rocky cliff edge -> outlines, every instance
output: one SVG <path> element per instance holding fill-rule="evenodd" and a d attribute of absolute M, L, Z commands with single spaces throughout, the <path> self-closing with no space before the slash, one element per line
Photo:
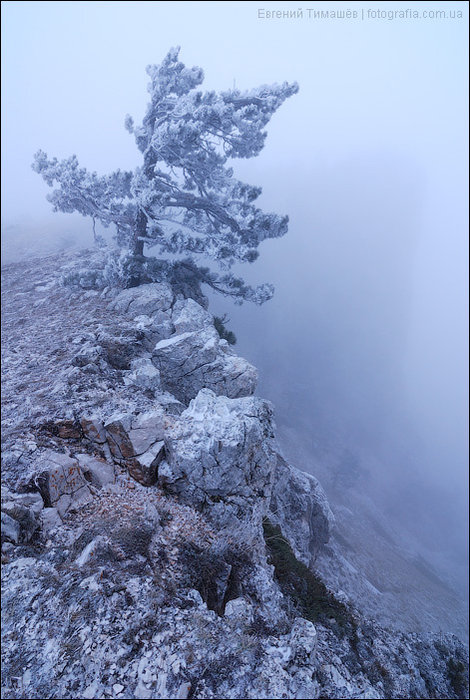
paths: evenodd
<path fill-rule="evenodd" d="M 2 697 L 9 698 L 454 698 L 467 697 L 466 649 L 453 635 L 422 637 L 391 632 L 364 618 L 324 584 L 313 568 L 318 550 L 327 542 L 334 519 L 318 480 L 286 463 L 276 440 L 272 404 L 254 395 L 258 372 L 220 337 L 205 305 L 161 282 L 121 291 L 98 283 L 103 262 L 99 253 L 85 251 L 9 265 L 4 271 L 2 548 L 3 590 Z"/>

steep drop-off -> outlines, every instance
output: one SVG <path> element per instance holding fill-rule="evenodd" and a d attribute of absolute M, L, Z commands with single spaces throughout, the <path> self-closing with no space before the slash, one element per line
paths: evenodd
<path fill-rule="evenodd" d="M 191 299 L 162 282 L 127 290 L 104 286 L 102 254 L 84 250 L 6 266 L 4 270 L 2 545 L 3 593 L 2 698 L 465 698 L 468 692 L 467 651 L 454 635 L 419 635 L 388 630 L 365 618 L 313 568 L 319 552 L 327 544 L 334 519 L 319 481 L 286 463 L 276 440 L 272 404 L 254 395 L 257 373 L 219 335 L 199 293 Z M 332 551 L 328 566 L 339 566 Z"/>

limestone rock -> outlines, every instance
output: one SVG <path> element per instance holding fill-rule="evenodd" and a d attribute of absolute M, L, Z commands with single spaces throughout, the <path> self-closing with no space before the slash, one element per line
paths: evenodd
<path fill-rule="evenodd" d="M 132 445 L 134 455 L 139 455 L 148 451 L 155 442 L 163 440 L 166 429 L 170 422 L 163 410 L 160 406 L 156 405 L 151 411 L 144 412 L 133 418 L 131 424 L 129 432 L 129 438 Z"/>
<path fill-rule="evenodd" d="M 102 423 L 98 418 L 94 417 L 83 417 L 80 421 L 81 426 L 84 434 L 89 440 L 98 444 L 104 444 L 106 441 L 106 432 Z"/>
<path fill-rule="evenodd" d="M 169 420 L 161 407 L 157 405 L 153 410 L 140 414 L 136 417 L 127 414 L 115 415 L 105 424 L 110 449 L 113 456 L 116 461 L 126 466 L 131 476 L 144 485 L 151 485 L 156 482 L 158 466 L 164 457 L 165 452 L 163 439 L 165 430 Z"/>
<path fill-rule="evenodd" d="M 80 569 L 91 562 L 96 563 L 100 557 L 105 559 L 112 555 L 112 549 L 111 544 L 107 538 L 100 535 L 93 539 L 82 551 L 75 561 L 76 564 Z"/>
<path fill-rule="evenodd" d="M 252 395 L 256 387 L 257 377 L 257 370 L 245 360 L 235 355 L 226 342 L 221 340 L 212 324 L 199 330 L 187 331 L 157 343 L 153 352 L 152 361 L 160 369 L 162 387 L 172 393 L 183 403 L 188 403 L 203 388 L 209 388 L 217 394 L 235 398 Z"/>
<path fill-rule="evenodd" d="M 172 320 L 176 334 L 200 330 L 213 325 L 213 319 L 210 313 L 194 300 L 190 298 L 183 300 L 179 299 L 175 302 L 172 313 Z"/>
<path fill-rule="evenodd" d="M 5 540 L 14 544 L 18 544 L 20 540 L 20 524 L 6 513 L 2 511 L 1 514 L 1 536 L 2 544 Z"/>
<path fill-rule="evenodd" d="M 16 493 L 2 488 L 2 511 L 5 505 L 10 502 L 20 505 L 29 509 L 37 516 L 38 516 L 44 507 L 44 503 L 40 494 L 28 492 L 26 493 Z"/>
<path fill-rule="evenodd" d="M 65 454 L 47 450 L 41 457 L 35 482 L 47 507 L 56 507 L 62 517 L 72 506 L 76 507 L 89 501 L 91 497 L 90 491 L 77 460 Z"/>
<path fill-rule="evenodd" d="M 252 603 L 243 597 L 239 597 L 228 601 L 225 607 L 224 616 L 229 619 L 232 620 L 238 624 L 247 627 L 253 620 L 253 607 Z"/>
<path fill-rule="evenodd" d="M 110 306 L 116 312 L 129 314 L 133 317 L 140 315 L 144 315 L 152 317 L 159 312 L 164 312 L 169 311 L 173 302 L 174 298 L 173 292 L 170 285 L 166 283 L 151 283 L 124 290 L 114 299 Z"/>
<path fill-rule="evenodd" d="M 297 618 L 294 622 L 290 635 L 290 647 L 292 651 L 292 658 L 298 663 L 307 665 L 312 663 L 317 643 L 317 634 L 314 624 L 308 620 L 301 618 Z"/>
<path fill-rule="evenodd" d="M 128 461 L 127 467 L 130 475 L 137 481 L 148 486 L 154 484 L 157 479 L 157 468 L 165 456 L 164 441 L 158 441 L 152 445 L 152 447 L 143 454 Z"/>
<path fill-rule="evenodd" d="M 276 454 L 277 462 L 274 477 L 269 516 L 273 523 L 279 525 L 283 534 L 288 540 L 297 558 L 307 565 L 311 565 L 321 546 L 327 542 L 334 519 L 325 494 L 317 479 L 311 475 L 300 471 L 287 464 L 281 456 Z"/>
<path fill-rule="evenodd" d="M 20 530 L 19 541 L 23 543 L 29 542 L 35 533 L 39 528 L 39 523 L 37 515 L 33 511 L 33 510 L 18 502 L 10 501 L 2 504 L 2 514 L 4 513 L 18 523 Z"/>
<path fill-rule="evenodd" d="M 90 364 L 100 366 L 104 352 L 102 347 L 91 341 L 87 341 L 81 346 L 79 350 L 72 359 L 72 364 L 76 367 L 82 368 Z"/>
<path fill-rule="evenodd" d="M 125 384 L 133 384 L 147 389 L 156 390 L 160 389 L 161 384 L 159 371 L 153 364 L 149 358 L 139 358 L 132 360 L 130 367 L 131 371 L 124 379 Z"/>
<path fill-rule="evenodd" d="M 262 518 L 269 504 L 272 477 L 275 464 L 267 443 L 273 434 L 271 404 L 255 397 L 232 399 L 216 395 L 208 389 L 203 389 L 165 434 L 167 461 L 159 471 L 160 483 L 181 498 L 195 506 L 204 508 L 220 527 L 246 528 L 246 536 L 252 541 L 258 536 Z"/>
<path fill-rule="evenodd" d="M 106 484 L 115 482 L 115 475 L 113 465 L 101 459 L 99 459 L 88 454 L 76 454 L 75 456 L 84 475 L 89 480 L 91 484 L 99 488 L 103 487 Z"/>
<path fill-rule="evenodd" d="M 48 507 L 43 509 L 40 515 L 40 520 L 41 528 L 44 532 L 48 533 L 54 531 L 62 525 L 62 520 L 57 509 L 52 507 Z"/>
<path fill-rule="evenodd" d="M 131 424 L 131 417 L 126 414 L 119 414 L 110 418 L 104 425 L 106 431 L 107 441 L 111 452 L 114 459 L 118 462 L 134 456 L 134 451 L 128 436 Z"/>

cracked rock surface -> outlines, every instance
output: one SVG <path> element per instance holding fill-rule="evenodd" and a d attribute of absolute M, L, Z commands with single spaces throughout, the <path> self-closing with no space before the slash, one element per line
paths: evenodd
<path fill-rule="evenodd" d="M 83 250 L 10 265 L 3 270 L 2 519 L 2 698 L 468 698 L 467 650 L 453 635 L 420 635 L 387 630 L 342 601 L 340 592 L 328 588 L 314 566 L 316 555 L 328 540 L 333 519 L 325 496 L 317 480 L 286 463 L 276 441 L 272 404 L 255 396 L 256 370 L 220 339 L 205 305 L 176 293 L 164 282 L 124 290 L 93 287 L 105 262 L 101 253 Z"/>

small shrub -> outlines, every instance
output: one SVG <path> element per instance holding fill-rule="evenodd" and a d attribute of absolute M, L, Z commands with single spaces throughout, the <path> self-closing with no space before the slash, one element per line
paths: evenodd
<path fill-rule="evenodd" d="M 214 325 L 221 339 L 225 340 L 231 345 L 235 345 L 237 341 L 235 334 L 232 331 L 228 330 L 224 324 L 228 320 L 225 315 L 221 317 L 214 316 Z"/>
<path fill-rule="evenodd" d="M 242 583 L 245 577 L 247 569 L 250 565 L 243 553 L 231 548 L 219 545 L 210 549 L 203 549 L 193 543 L 184 541 L 179 545 L 180 562 L 183 566 L 184 571 L 185 585 L 198 590 L 209 609 L 213 610 L 219 615 L 223 615 L 226 603 L 240 595 L 242 590 Z"/>
<path fill-rule="evenodd" d="M 447 674 L 452 688 L 455 694 L 459 698 L 468 698 L 468 685 L 469 683 L 467 667 L 465 663 L 452 656 L 447 662 Z"/>
<path fill-rule="evenodd" d="M 358 625 L 348 607 L 335 598 L 318 576 L 305 565 L 296 558 L 288 542 L 283 536 L 279 526 L 275 526 L 266 518 L 263 522 L 264 535 L 269 557 L 269 563 L 273 565 L 275 570 L 275 576 L 283 593 L 290 598 L 303 617 L 313 622 L 319 622 L 329 627 L 333 619 L 342 635 L 353 635 Z"/>

